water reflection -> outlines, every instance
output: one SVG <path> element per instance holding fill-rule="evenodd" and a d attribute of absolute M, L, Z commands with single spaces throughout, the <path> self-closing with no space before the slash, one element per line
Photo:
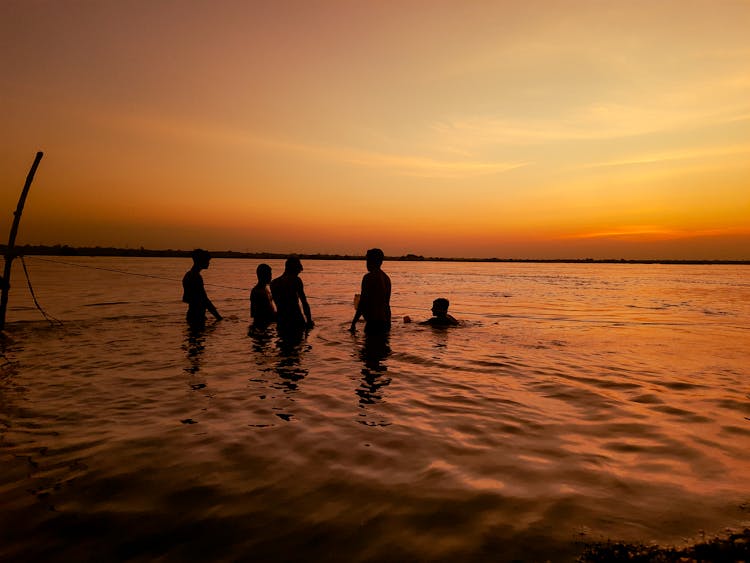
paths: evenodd
<path fill-rule="evenodd" d="M 256 361 L 259 365 L 265 365 L 264 356 L 274 351 L 272 346 L 275 332 L 271 326 L 260 328 L 256 325 L 251 324 L 248 329 L 248 336 L 250 337 L 252 345 L 252 351 L 259 355 Z"/>
<path fill-rule="evenodd" d="M 275 370 L 280 378 L 280 384 L 285 392 L 295 392 L 298 388 L 298 382 L 305 378 L 308 374 L 308 370 L 302 367 L 301 361 L 303 353 L 309 351 L 311 347 L 303 340 L 278 338 L 276 343 L 278 348 L 278 360 L 275 366 Z"/>
<path fill-rule="evenodd" d="M 359 404 L 361 408 L 378 403 L 382 400 L 382 389 L 390 384 L 391 380 L 387 375 L 388 368 L 385 362 L 391 352 L 388 333 L 365 333 L 364 344 L 359 352 L 359 356 L 364 365 L 362 370 L 360 384 L 356 391 L 359 398 Z"/>
<path fill-rule="evenodd" d="M 434 337 L 437 346 L 443 346 L 447 344 L 448 339 L 448 335 L 451 331 L 456 329 L 449 325 L 429 325 L 428 327 L 431 333 Z"/>
<path fill-rule="evenodd" d="M 10 340 L 4 333 L 0 333 L 0 379 L 4 378 L 7 374 L 9 375 L 15 371 L 13 362 L 6 356 L 6 345 Z"/>
<path fill-rule="evenodd" d="M 184 371 L 192 375 L 196 375 L 200 371 L 202 364 L 202 357 L 205 350 L 205 346 L 206 338 L 214 331 L 215 326 L 214 324 L 204 327 L 193 325 L 188 325 L 186 332 L 185 341 L 182 347 L 187 353 L 188 366 L 184 368 Z"/>
<path fill-rule="evenodd" d="M 6 355 L 8 348 L 7 344 L 11 342 L 9 338 L 3 333 L 0 333 L 0 441 L 2 443 L 3 433 L 10 428 L 11 424 L 10 414 L 15 411 L 14 404 L 11 399 L 14 395 L 5 392 L 13 388 L 13 377 L 17 372 L 17 363 Z M 23 387 L 15 387 L 18 391 L 23 390 Z"/>

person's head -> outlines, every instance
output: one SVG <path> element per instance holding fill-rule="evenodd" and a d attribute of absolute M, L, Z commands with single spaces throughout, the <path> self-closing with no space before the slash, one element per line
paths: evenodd
<path fill-rule="evenodd" d="M 256 272 L 259 283 L 263 284 L 267 284 L 271 281 L 272 277 L 272 269 L 268 264 L 262 263 L 257 266 Z"/>
<path fill-rule="evenodd" d="M 194 249 L 191 254 L 194 266 L 200 269 L 208 268 L 211 257 L 208 251 L 201 249 Z"/>
<path fill-rule="evenodd" d="M 297 275 L 303 271 L 303 267 L 299 258 L 295 256 L 291 256 L 286 259 L 285 266 L 285 273 Z"/>
<path fill-rule="evenodd" d="M 368 270 L 378 269 L 381 267 L 384 260 L 384 254 L 382 250 L 378 248 L 374 248 L 368 250 L 366 254 L 366 261 Z"/>
<path fill-rule="evenodd" d="M 439 317 L 444 316 L 448 314 L 449 303 L 448 299 L 444 298 L 438 298 L 433 301 L 432 310 L 433 315 Z"/>

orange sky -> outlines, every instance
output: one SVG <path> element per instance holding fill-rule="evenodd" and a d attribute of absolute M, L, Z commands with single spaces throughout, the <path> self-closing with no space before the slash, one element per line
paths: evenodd
<path fill-rule="evenodd" d="M 0 238 L 5 239 L 25 176 L 37 150 L 45 151 L 23 218 L 18 243 L 30 243 L 253 251 L 357 253 L 376 245 L 392 255 L 546 258 L 750 259 L 750 2 L 743 0 L 470 2 L 232 1 L 71 1 L 11 0 L 0 2 Z"/>

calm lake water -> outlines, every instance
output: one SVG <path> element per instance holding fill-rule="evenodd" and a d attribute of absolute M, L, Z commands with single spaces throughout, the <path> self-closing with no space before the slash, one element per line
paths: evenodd
<path fill-rule="evenodd" d="M 574 264 L 384 263 L 393 283 L 394 326 L 387 347 L 372 346 L 346 330 L 353 314 L 352 300 L 365 270 L 364 262 L 304 261 L 303 279 L 317 325 L 298 349 L 279 348 L 274 334 L 248 336 L 248 296 L 258 261 L 216 259 L 203 275 L 210 296 L 226 319 L 191 337 L 186 328 L 179 280 L 191 264 L 181 259 L 27 257 L 27 265 L 40 304 L 64 324 L 51 326 L 32 305 L 19 261 L 15 265 L 0 380 L 0 560 L 437 561 L 575 560 L 585 542 L 613 539 L 678 545 L 749 523 L 750 515 L 750 267 Z M 441 330 L 400 322 L 406 314 L 416 321 L 428 318 L 432 298 L 446 296 L 462 327 Z M 283 263 L 269 260 L 277 276 Z"/>

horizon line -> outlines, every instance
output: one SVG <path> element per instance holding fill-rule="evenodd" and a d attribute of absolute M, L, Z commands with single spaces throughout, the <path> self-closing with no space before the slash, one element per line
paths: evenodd
<path fill-rule="evenodd" d="M 385 261 L 443 262 L 550 263 L 604 263 L 641 264 L 750 265 L 750 259 L 735 260 L 723 259 L 671 259 L 665 258 L 651 259 L 603 258 L 529 258 L 491 257 L 487 258 L 469 257 L 428 257 L 411 253 L 398 256 L 386 256 Z M 46 245 L 16 245 L 14 255 L 26 255 L 84 256 L 95 257 L 103 256 L 140 257 L 189 257 L 192 250 L 172 249 L 147 249 L 143 247 L 133 248 L 128 247 L 124 248 L 109 246 L 71 246 L 66 244 Z M 256 251 L 208 250 L 213 258 L 263 259 L 282 259 L 293 256 L 309 260 L 365 260 L 365 254 L 355 255 L 336 253 L 292 253 Z M 7 244 L 0 244 L 0 248 L 7 259 Z"/>

